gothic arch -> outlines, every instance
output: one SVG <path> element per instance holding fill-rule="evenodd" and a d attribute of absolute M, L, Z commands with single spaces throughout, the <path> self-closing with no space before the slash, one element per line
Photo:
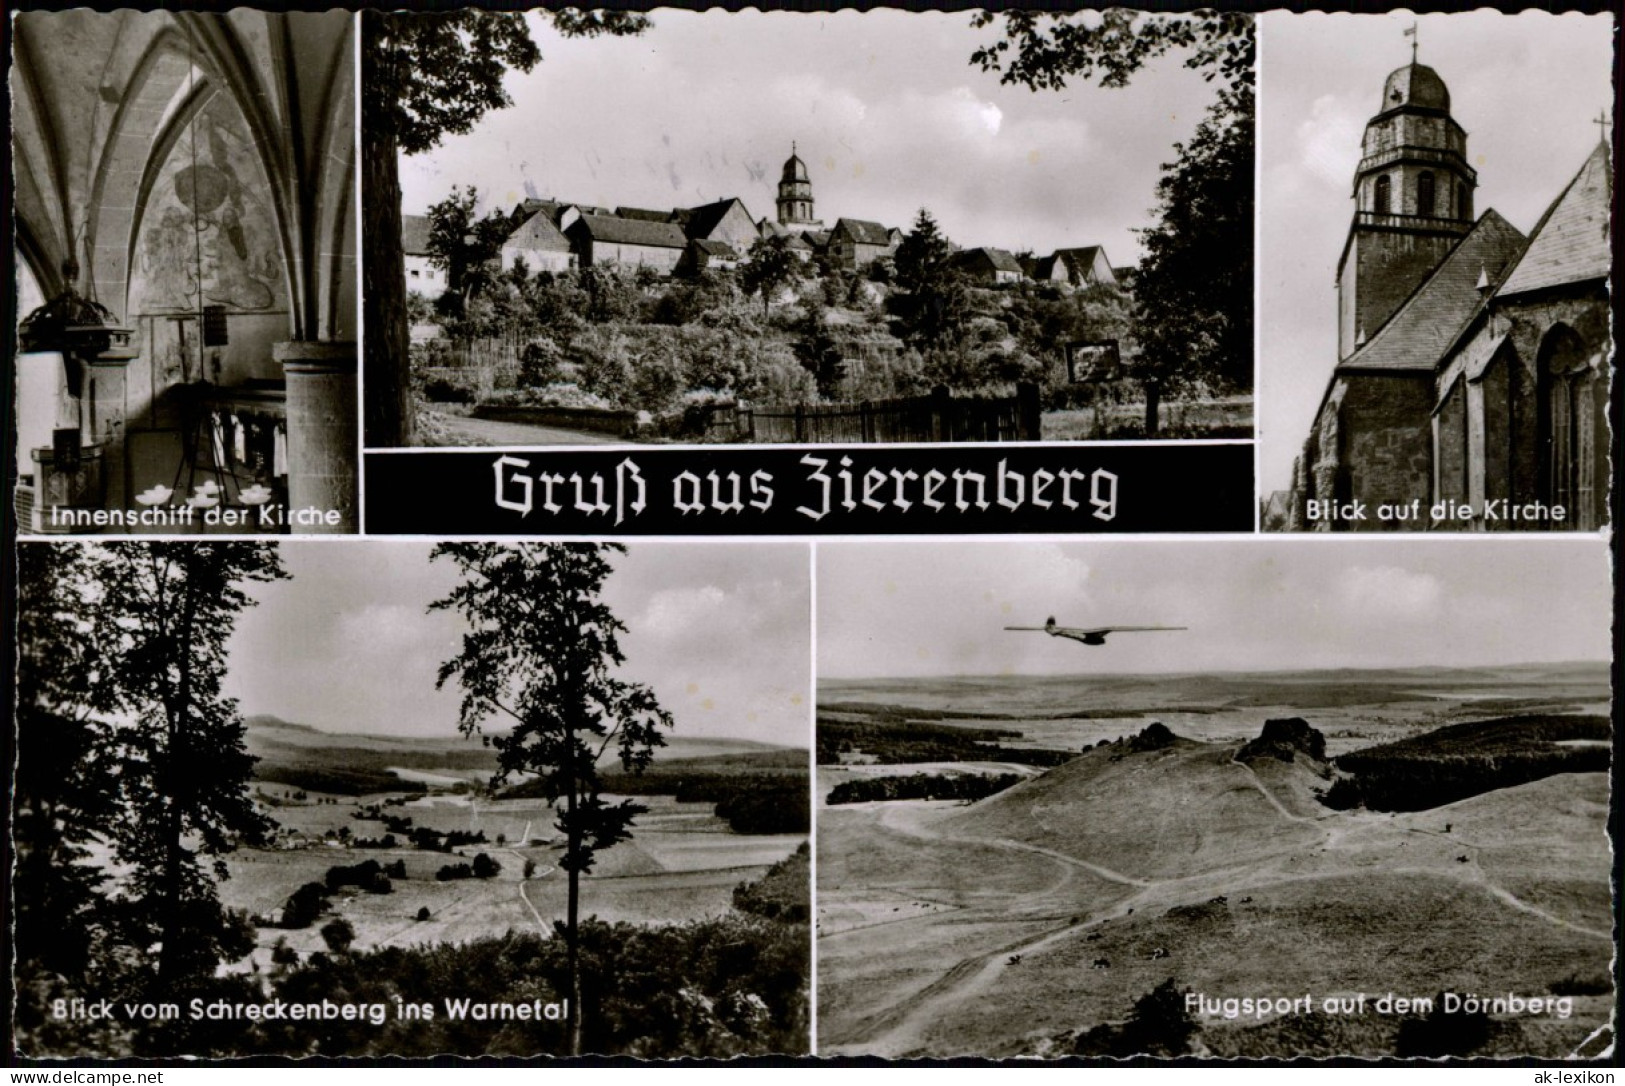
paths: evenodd
<path fill-rule="evenodd" d="M 1608 486 L 1606 400 L 1606 383 L 1593 364 L 1584 339 L 1569 325 L 1559 322 L 1544 334 L 1536 358 L 1537 432 L 1540 472 L 1540 498 L 1566 509 L 1565 527 L 1591 530 L 1603 523 Z"/>
<path fill-rule="evenodd" d="M 129 285 L 140 221 L 150 189 L 150 174 L 167 155 L 175 127 L 171 114 L 190 116 L 195 93 L 182 100 L 177 111 L 174 101 L 185 91 L 192 69 L 184 54 L 184 43 L 172 27 L 156 33 L 136 64 L 127 87 L 118 104 L 99 153 L 91 186 L 88 237 L 92 255 L 85 273 L 100 298 L 128 319 Z"/>

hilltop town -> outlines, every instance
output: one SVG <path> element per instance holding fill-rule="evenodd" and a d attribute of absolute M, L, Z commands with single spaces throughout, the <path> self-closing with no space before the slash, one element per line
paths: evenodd
<path fill-rule="evenodd" d="M 739 196 L 671 209 L 595 205 L 533 196 L 477 217 L 478 191 L 458 188 L 424 215 L 403 215 L 401 247 L 413 330 L 413 376 L 427 443 L 447 445 L 573 444 L 615 440 L 753 443 L 1054 440 L 1146 437 L 1239 437 L 1251 434 L 1251 389 L 1214 387 L 1198 375 L 1153 373 L 1142 367 L 1133 268 L 1113 267 L 1102 245 L 1059 247 L 1045 254 L 954 245 L 924 208 L 907 228 L 853 217 L 820 218 L 807 165 L 793 148 L 779 175 L 774 215 L 757 219 Z"/>
<path fill-rule="evenodd" d="M 596 267 L 647 268 L 662 276 L 694 276 L 708 270 L 734 270 L 749 259 L 750 248 L 762 239 L 783 238 L 784 248 L 801 261 L 860 273 L 895 256 L 905 231 L 865 219 L 841 217 L 831 227 L 816 216 L 812 184 L 806 164 L 794 150 L 783 166 L 776 202 L 777 217 L 755 219 L 741 198 L 731 197 L 698 206 L 660 210 L 626 206 L 610 208 L 555 199 L 527 198 L 517 203 L 509 214 L 498 257 L 503 272 L 521 262 L 532 272 L 557 272 Z M 1119 278 L 1101 245 L 1057 249 L 1044 257 L 987 246 L 955 251 L 953 264 L 969 281 L 989 287 L 1026 281 L 1074 287 L 1118 284 Z M 404 215 L 402 232 L 408 290 L 433 297 L 450 285 L 431 248 L 429 215 Z"/>

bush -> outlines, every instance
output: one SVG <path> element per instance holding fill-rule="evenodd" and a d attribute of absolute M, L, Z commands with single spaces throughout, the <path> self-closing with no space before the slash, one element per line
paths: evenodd
<path fill-rule="evenodd" d="M 791 856 L 773 866 L 757 882 L 740 884 L 733 891 L 733 905 L 735 909 L 788 924 L 806 924 L 810 916 L 810 869 L 808 844 L 804 841 Z"/>
<path fill-rule="evenodd" d="M 473 391 L 442 377 L 434 377 L 425 382 L 423 393 L 425 399 L 432 403 L 472 404 L 476 398 Z"/>
<path fill-rule="evenodd" d="M 333 953 L 342 954 L 347 952 L 353 943 L 355 936 L 354 927 L 342 917 L 336 917 L 321 928 L 321 935 L 325 943 Z"/>
<path fill-rule="evenodd" d="M 426 906 L 421 906 L 416 914 L 416 920 L 420 922 L 431 920 L 431 910 Z"/>
<path fill-rule="evenodd" d="M 303 885 L 290 896 L 283 909 L 281 927 L 291 929 L 307 928 L 330 907 L 330 899 L 327 887 L 321 883 L 311 882 Z"/>
<path fill-rule="evenodd" d="M 330 893 L 347 886 L 354 886 L 367 893 L 384 894 L 391 893 L 393 888 L 381 865 L 375 860 L 367 860 L 360 864 L 350 866 L 338 865 L 329 868 L 325 877 L 326 888 Z"/>
<path fill-rule="evenodd" d="M 975 801 L 1013 786 L 1023 779 L 1019 774 L 982 775 L 978 774 L 932 774 L 918 773 L 913 775 L 860 778 L 843 781 L 832 789 L 827 798 L 827 804 L 834 805 L 881 800 L 906 800 L 910 799 Z"/>
<path fill-rule="evenodd" d="M 563 353 L 553 340 L 544 338 L 528 343 L 521 349 L 519 357 L 520 364 L 519 379 L 520 386 L 534 388 L 550 384 L 559 379 Z"/>

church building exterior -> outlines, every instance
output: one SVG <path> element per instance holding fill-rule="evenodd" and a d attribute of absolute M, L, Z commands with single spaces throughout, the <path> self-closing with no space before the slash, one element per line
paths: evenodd
<path fill-rule="evenodd" d="M 1594 530 L 1606 523 L 1610 460 L 1606 411 L 1611 349 L 1608 314 L 1610 167 L 1607 143 L 1599 143 L 1527 237 L 1492 209 L 1474 217 L 1476 177 L 1467 152 L 1467 134 L 1451 116 L 1449 90 L 1436 71 L 1413 60 L 1386 79 L 1380 109 L 1368 123 L 1353 186 L 1356 207 L 1338 269 L 1338 358 L 1294 473 L 1293 489 L 1275 527 L 1290 530 Z"/>

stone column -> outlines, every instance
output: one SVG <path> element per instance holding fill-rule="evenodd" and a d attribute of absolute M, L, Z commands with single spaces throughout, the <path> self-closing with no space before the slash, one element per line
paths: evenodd
<path fill-rule="evenodd" d="M 125 432 L 127 409 L 127 368 L 135 353 L 131 351 L 109 353 L 90 359 L 87 387 L 84 391 L 82 425 L 87 444 L 101 446 L 105 491 L 105 506 L 110 509 L 122 509 L 129 505 L 126 481 Z"/>
<path fill-rule="evenodd" d="M 354 341 L 289 341 L 273 345 L 273 358 L 284 366 L 286 387 L 289 513 L 296 518 L 302 510 L 314 509 L 320 514 L 337 511 L 337 523 L 292 523 L 293 533 L 355 533 L 358 529 L 358 443 L 357 350 Z"/>

